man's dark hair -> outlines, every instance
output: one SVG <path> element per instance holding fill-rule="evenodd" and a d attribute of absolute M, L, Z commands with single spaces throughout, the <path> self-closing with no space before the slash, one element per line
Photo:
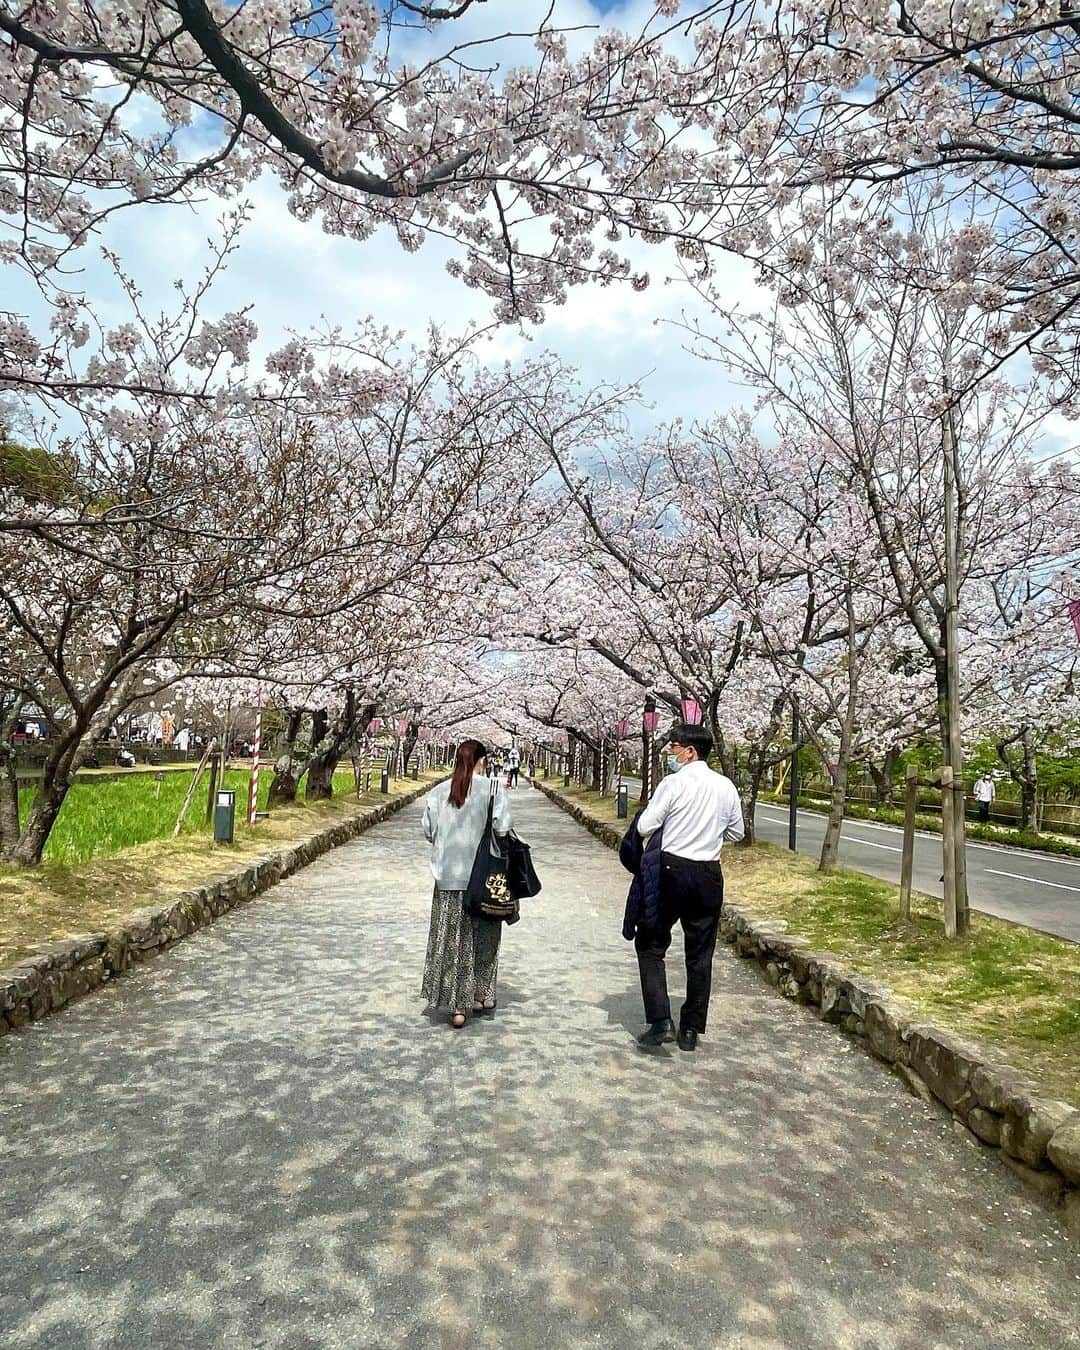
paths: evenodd
<path fill-rule="evenodd" d="M 714 747 L 713 738 L 704 726 L 696 724 L 679 723 L 672 728 L 669 741 L 695 750 L 699 759 L 703 761 L 707 760 Z"/>

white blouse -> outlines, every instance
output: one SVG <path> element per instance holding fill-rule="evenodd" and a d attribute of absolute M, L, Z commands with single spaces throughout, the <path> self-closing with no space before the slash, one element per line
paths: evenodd
<path fill-rule="evenodd" d="M 464 890 L 468 883 L 476 853 L 486 825 L 488 802 L 493 790 L 495 794 L 493 818 L 496 833 L 504 834 L 513 827 L 508 799 L 499 779 L 488 779 L 481 773 L 474 773 L 466 800 L 459 809 L 449 802 L 450 780 L 438 784 L 428 795 L 423 816 L 424 837 L 432 844 L 431 872 L 440 890 Z"/>

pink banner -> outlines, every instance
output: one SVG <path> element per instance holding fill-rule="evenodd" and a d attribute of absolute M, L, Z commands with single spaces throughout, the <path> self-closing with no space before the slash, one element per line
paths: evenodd
<path fill-rule="evenodd" d="M 1078 643 L 1080 643 L 1080 599 L 1075 599 L 1069 602 L 1068 609 Z"/>

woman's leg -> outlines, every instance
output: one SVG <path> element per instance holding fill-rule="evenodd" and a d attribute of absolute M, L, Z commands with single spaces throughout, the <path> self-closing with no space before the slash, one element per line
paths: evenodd
<path fill-rule="evenodd" d="M 484 919 L 474 919 L 474 959 L 475 977 L 474 1010 L 494 1007 L 497 999 L 496 988 L 499 949 L 502 931 L 502 922 Z"/>
<path fill-rule="evenodd" d="M 464 910 L 463 893 L 459 891 L 442 891 L 436 888 L 433 900 L 431 923 L 421 993 L 430 1006 L 448 1012 L 451 1025 L 458 1027 L 464 1024 L 466 1013 L 473 999 L 475 984 L 475 942 L 472 919 Z"/>

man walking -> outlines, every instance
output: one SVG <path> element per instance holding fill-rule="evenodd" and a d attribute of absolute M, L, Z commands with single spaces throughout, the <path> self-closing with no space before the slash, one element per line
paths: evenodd
<path fill-rule="evenodd" d="M 518 787 L 520 763 L 520 755 L 516 746 L 512 746 L 508 754 L 506 763 L 507 771 L 507 785 L 510 789 Z"/>
<path fill-rule="evenodd" d="M 983 823 L 988 822 L 990 807 L 995 800 L 996 792 L 994 783 L 989 774 L 983 773 L 975 783 L 973 789 L 973 795 L 978 805 L 978 820 Z"/>
<path fill-rule="evenodd" d="M 638 929 L 635 939 L 646 1019 L 650 1025 L 637 1041 L 646 1048 L 677 1039 L 667 991 L 665 959 L 676 921 L 683 926 L 688 994 L 681 1010 L 677 1040 L 681 1050 L 693 1051 L 706 1028 L 714 951 L 723 897 L 723 877 L 719 859 L 723 841 L 742 839 L 744 831 L 741 803 L 733 782 L 709 768 L 706 760 L 713 747 L 712 737 L 701 725 L 679 725 L 671 733 L 668 758 L 669 775 L 660 782 L 653 797 L 637 819 L 638 831 L 644 836 L 663 829 L 658 924 L 653 928 Z"/>

